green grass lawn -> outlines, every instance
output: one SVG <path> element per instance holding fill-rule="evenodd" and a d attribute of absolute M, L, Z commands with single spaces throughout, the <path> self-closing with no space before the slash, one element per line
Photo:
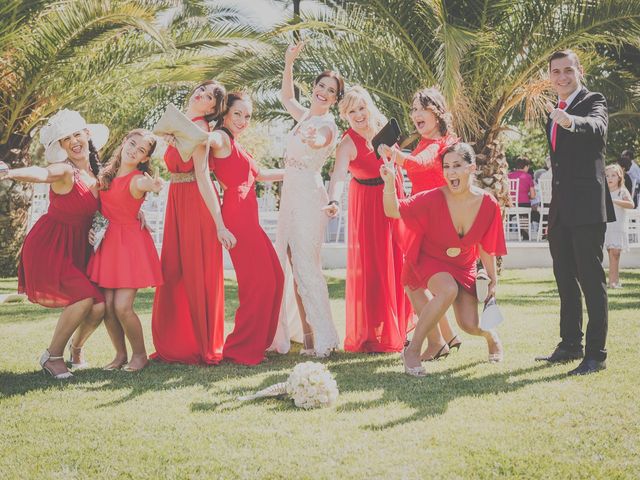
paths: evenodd
<path fill-rule="evenodd" d="M 550 269 L 504 271 L 498 293 L 506 320 L 499 330 L 506 350 L 505 362 L 495 365 L 486 363 L 487 350 L 483 339 L 462 335 L 463 347 L 446 359 L 426 366 L 430 376 L 420 379 L 403 375 L 399 355 L 357 355 L 340 352 L 325 362 L 336 378 L 341 392 L 336 407 L 309 411 L 297 410 L 290 401 L 277 398 L 241 403 L 236 397 L 284 380 L 294 365 L 302 360 L 295 352 L 285 356 L 271 355 L 267 364 L 252 368 L 229 365 L 206 367 L 154 364 L 141 373 L 106 372 L 98 368 L 112 359 L 112 349 L 102 326 L 87 343 L 87 356 L 94 368 L 78 373 L 72 382 L 58 382 L 37 371 L 37 358 L 48 343 L 59 311 L 26 304 L 0 306 L 0 479 L 114 479 L 313 478 L 336 479 L 402 478 L 410 479 L 505 478 L 528 479 L 640 478 L 640 409 L 639 404 L 640 270 L 623 271 L 624 289 L 610 292 L 609 353 L 608 370 L 586 377 L 566 377 L 566 372 L 576 365 L 551 366 L 533 361 L 536 355 L 551 352 L 558 340 L 559 301 Z M 334 316 L 339 332 L 344 332 L 344 271 L 327 271 Z M 139 293 L 137 307 L 147 331 L 147 343 L 151 353 L 150 319 L 153 291 L 147 290 Z M 236 282 L 226 280 L 226 331 L 230 332 L 236 300 Z M 16 279 L 0 280 L 0 293 L 15 290 Z"/>

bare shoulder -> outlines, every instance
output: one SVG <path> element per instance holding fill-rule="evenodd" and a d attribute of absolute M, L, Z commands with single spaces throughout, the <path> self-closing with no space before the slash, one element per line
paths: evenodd
<path fill-rule="evenodd" d="M 209 125 L 210 124 L 203 119 L 198 119 L 193 122 L 203 130 L 208 131 L 210 130 Z"/>

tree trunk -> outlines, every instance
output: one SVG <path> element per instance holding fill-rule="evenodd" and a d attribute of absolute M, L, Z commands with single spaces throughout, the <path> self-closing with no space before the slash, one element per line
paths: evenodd
<path fill-rule="evenodd" d="M 477 169 L 477 177 L 481 188 L 493 194 L 501 206 L 502 212 L 504 217 L 505 208 L 511 205 L 510 204 L 508 174 L 508 165 L 503 144 L 492 135 L 487 135 L 488 140 L 483 145 L 479 145 L 481 151 L 476 155 Z M 502 269 L 502 256 L 496 258 L 498 274 L 500 274 Z"/>
<path fill-rule="evenodd" d="M 28 211 L 31 203 L 33 189 L 31 184 L 6 180 L 0 182 L 0 277 L 15 276 L 17 271 L 17 259 L 26 231 Z M 31 164 L 28 152 L 32 137 L 25 135 L 13 134 L 10 138 L 8 144 L 0 144 L 0 160 L 8 164 L 10 168 L 19 168 Z"/>

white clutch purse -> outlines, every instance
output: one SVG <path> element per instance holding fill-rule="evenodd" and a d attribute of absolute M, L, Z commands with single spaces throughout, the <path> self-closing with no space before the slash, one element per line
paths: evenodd
<path fill-rule="evenodd" d="M 174 136 L 176 140 L 176 148 L 184 161 L 188 161 L 191 157 L 195 149 L 200 145 L 206 143 L 209 137 L 209 133 L 201 129 L 186 116 L 174 105 L 170 103 L 162 116 L 153 129 L 153 133 L 160 136 L 169 134 Z"/>
<path fill-rule="evenodd" d="M 484 330 L 490 330 L 494 329 L 504 321 L 504 318 L 497 304 L 495 297 L 491 297 L 485 304 L 482 313 L 480 317 L 480 328 Z"/>

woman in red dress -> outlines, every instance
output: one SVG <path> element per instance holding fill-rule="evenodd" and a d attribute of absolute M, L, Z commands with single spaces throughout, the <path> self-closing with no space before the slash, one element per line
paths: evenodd
<path fill-rule="evenodd" d="M 458 143 L 446 150 L 443 160 L 443 168 L 447 186 L 421 193 L 407 199 L 399 200 L 395 189 L 395 174 L 393 166 L 389 164 L 381 166 L 381 175 L 385 181 L 384 202 L 385 213 L 392 218 L 401 218 L 416 235 L 408 250 L 403 275 L 403 280 L 413 306 L 420 314 L 412 340 L 403 353 L 405 373 L 415 376 L 423 376 L 427 374 L 421 364 L 422 346 L 428 331 L 432 329 L 449 307 L 453 307 L 458 324 L 466 333 L 485 337 L 488 345 L 490 362 L 503 361 L 502 346 L 495 331 L 482 330 L 479 325 L 478 306 L 476 288 L 476 261 L 480 257 L 490 279 L 486 301 L 495 295 L 497 281 L 495 255 L 506 255 L 506 249 L 500 208 L 496 200 L 488 193 L 472 185 L 476 167 L 474 150 L 467 144 Z M 433 298 L 428 300 L 426 296 L 426 288 L 432 293 Z"/>
<path fill-rule="evenodd" d="M 25 182 L 50 184 L 49 207 L 47 213 L 38 220 L 26 237 L 22 248 L 18 270 L 18 291 L 26 293 L 30 301 L 46 307 L 56 308 L 63 307 L 51 343 L 40 359 L 41 368 L 56 379 L 65 379 L 73 376 L 64 363 L 63 354 L 65 346 L 75 332 L 74 339 L 70 344 L 72 368 L 86 368 L 87 364 L 81 357 L 81 347 L 89 336 L 98 326 L 104 316 L 104 298 L 98 288 L 90 282 L 85 273 L 90 251 L 88 236 L 93 216 L 98 207 L 98 177 L 99 167 L 97 152 L 108 140 L 108 128 L 100 124 L 88 125 L 79 113 L 71 110 L 61 110 L 51 118 L 41 130 L 40 140 L 45 148 L 45 159 L 50 164 L 45 168 L 35 166 L 4 171 L 0 177 Z"/>
<path fill-rule="evenodd" d="M 446 185 L 442 169 L 442 157 L 445 150 L 457 141 L 451 130 L 451 115 L 447 110 L 444 98 L 436 88 L 427 88 L 416 92 L 413 98 L 411 112 L 411 117 L 420 138 L 416 147 L 410 154 L 406 154 L 397 147 L 381 146 L 380 153 L 388 159 L 394 151 L 397 164 L 405 169 L 412 185 L 411 195 Z M 427 334 L 428 344 L 427 348 L 423 354 L 422 359 L 428 361 L 446 357 L 453 348 L 459 349 L 462 343 L 450 326 L 445 314 L 439 323 Z"/>
<path fill-rule="evenodd" d="M 104 238 L 89 262 L 87 270 L 90 279 L 104 290 L 106 303 L 105 324 L 116 350 L 116 358 L 104 369 L 111 370 L 121 368 L 126 371 L 136 371 L 145 367 L 148 362 L 142 327 L 139 318 L 133 308 L 135 297 L 138 289 L 162 284 L 161 267 L 154 243 L 148 230 L 139 227 L 138 215 L 147 191 L 160 192 L 163 182 L 158 177 L 152 178 L 148 173 L 148 162 L 156 146 L 156 140 L 150 132 L 140 129 L 129 132 L 100 175 L 100 193 L 101 211 L 109 222 Z M 125 334 L 131 345 L 132 356 L 127 365 Z"/>
<path fill-rule="evenodd" d="M 346 330 L 344 350 L 356 352 L 398 352 L 402 350 L 406 337 L 408 321 L 413 314 L 401 282 L 403 257 L 395 230 L 397 222 L 385 216 L 382 204 L 383 179 L 378 175 L 382 160 L 378 159 L 370 143 L 374 135 L 384 126 L 386 119 L 378 110 L 368 92 L 358 85 L 349 90 L 339 104 L 340 116 L 350 124 L 336 150 L 336 160 L 329 190 L 330 204 L 328 208 L 331 217 L 337 215 L 347 170 L 351 173 L 352 177 L 349 187 L 348 214 L 348 238 L 346 292 Z M 402 192 L 402 176 L 398 173 L 396 181 L 398 191 Z"/>
<path fill-rule="evenodd" d="M 247 94 L 230 93 L 227 98 L 227 109 L 219 121 L 211 142 L 213 157 L 212 163 L 217 179 L 224 190 L 222 213 L 225 223 L 234 234 L 239 243 L 229 252 L 237 276 L 239 305 L 236 312 L 234 329 L 226 338 L 223 351 L 223 358 L 232 362 L 247 365 L 257 365 L 265 359 L 264 353 L 271 344 L 276 332 L 284 284 L 284 276 L 278 257 L 270 240 L 259 224 L 257 199 L 255 188 L 255 181 L 282 181 L 283 170 L 264 170 L 259 168 L 253 159 L 236 140 L 249 126 L 252 112 L 252 103 Z"/>
<path fill-rule="evenodd" d="M 231 248 L 235 245 L 235 237 L 225 226 L 221 214 L 219 201 L 210 177 L 205 145 L 199 146 L 189 160 L 182 159 L 177 149 L 170 145 L 163 157 L 172 176 L 167 201 L 161 260 L 164 284 L 156 289 L 152 317 L 152 333 L 156 352 L 150 356 L 161 361 L 191 364 L 216 364 L 221 360 L 224 337 L 224 303 L 222 247 Z M 186 115 L 203 130 L 209 131 L 209 124 L 224 110 L 225 92 L 223 87 L 215 81 L 207 81 L 196 87 L 189 100 Z"/>

